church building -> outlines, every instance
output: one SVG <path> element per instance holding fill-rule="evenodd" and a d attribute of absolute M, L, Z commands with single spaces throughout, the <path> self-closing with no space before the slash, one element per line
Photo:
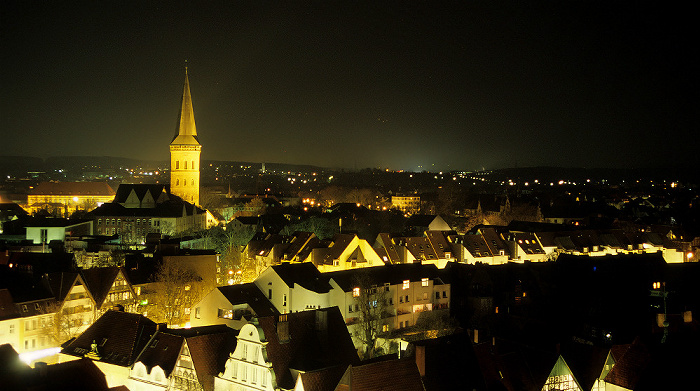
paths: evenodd
<path fill-rule="evenodd" d="M 171 193 L 178 196 L 183 200 L 199 206 L 200 174 L 200 163 L 201 145 L 198 140 L 187 72 L 187 67 L 177 131 L 170 145 L 171 165 L 170 170 L 171 176 L 170 185 Z"/>

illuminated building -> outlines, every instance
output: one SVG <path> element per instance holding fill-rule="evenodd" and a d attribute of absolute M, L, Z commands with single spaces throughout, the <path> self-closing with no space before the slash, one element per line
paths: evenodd
<path fill-rule="evenodd" d="M 91 210 L 105 203 L 112 201 L 115 195 L 115 191 L 106 183 L 102 182 L 42 182 L 32 190 L 28 196 L 27 206 L 26 210 L 31 213 L 44 209 L 50 212 L 56 212 L 57 215 L 66 217 L 76 210 Z"/>
<path fill-rule="evenodd" d="M 189 85 L 187 70 L 186 75 L 177 132 L 170 144 L 171 166 L 170 172 L 171 174 L 170 187 L 172 194 L 176 195 L 188 202 L 198 205 L 199 201 L 200 175 L 200 163 L 201 145 L 198 140 Z"/>
<path fill-rule="evenodd" d="M 391 200 L 392 206 L 400 210 L 406 214 L 410 214 L 419 213 L 421 204 L 420 196 L 392 196 Z"/>

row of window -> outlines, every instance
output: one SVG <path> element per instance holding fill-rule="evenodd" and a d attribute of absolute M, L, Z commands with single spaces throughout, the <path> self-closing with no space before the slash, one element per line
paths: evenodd
<path fill-rule="evenodd" d="M 183 169 L 187 170 L 188 168 L 188 161 L 183 161 L 182 163 Z M 179 160 L 175 162 L 175 169 L 180 169 L 180 167 L 181 165 Z M 195 168 L 195 160 L 191 161 L 190 169 L 194 170 Z"/>
<path fill-rule="evenodd" d="M 176 182 L 176 186 L 180 186 L 181 182 L 180 179 L 177 179 Z M 182 182 L 183 187 L 184 186 L 187 186 L 187 181 L 185 178 Z M 191 181 L 191 186 L 195 186 L 195 181 L 193 178 Z"/>
<path fill-rule="evenodd" d="M 234 361 L 232 365 L 232 377 L 241 381 L 242 382 L 249 382 L 252 384 L 257 384 L 259 379 L 261 387 L 267 387 L 267 379 L 269 371 L 241 363 L 239 369 L 239 363 Z"/>
<path fill-rule="evenodd" d="M 144 218 L 142 219 L 138 218 L 134 220 L 136 226 L 142 225 L 147 226 L 151 225 L 150 224 L 150 219 Z M 120 218 L 116 219 L 112 218 L 114 219 L 105 219 L 105 225 L 121 225 L 122 219 Z M 102 225 L 102 219 L 100 218 L 97 222 L 98 225 Z M 130 222 L 133 220 L 125 220 L 125 222 Z"/>

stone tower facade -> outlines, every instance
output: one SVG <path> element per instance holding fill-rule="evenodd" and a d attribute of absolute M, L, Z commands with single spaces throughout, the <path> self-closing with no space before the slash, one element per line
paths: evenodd
<path fill-rule="evenodd" d="M 181 110 L 179 116 L 178 126 L 175 136 L 170 144 L 171 165 L 170 168 L 171 178 L 170 183 L 171 193 L 180 197 L 184 200 L 199 206 L 200 176 L 200 163 L 201 145 L 198 140 L 194 117 L 193 108 L 187 72 L 187 68 L 182 99 Z"/>

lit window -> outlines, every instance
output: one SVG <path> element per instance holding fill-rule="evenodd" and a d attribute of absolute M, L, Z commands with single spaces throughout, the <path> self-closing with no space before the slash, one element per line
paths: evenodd
<path fill-rule="evenodd" d="M 360 289 L 359 287 L 355 287 L 354 289 L 353 287 L 353 297 L 359 297 L 360 295 Z"/>
<path fill-rule="evenodd" d="M 429 282 L 428 278 L 422 278 L 421 282 L 422 284 L 422 286 L 429 286 Z M 405 282 L 404 283 L 405 285 Z"/>
<path fill-rule="evenodd" d="M 405 289 L 409 289 L 410 287 L 410 280 L 404 280 L 403 283 L 403 287 L 404 291 Z"/>

